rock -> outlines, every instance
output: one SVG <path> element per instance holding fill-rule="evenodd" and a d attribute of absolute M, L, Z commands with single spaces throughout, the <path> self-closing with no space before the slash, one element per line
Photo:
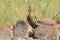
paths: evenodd
<path fill-rule="evenodd" d="M 53 27 L 53 26 L 48 27 L 50 26 L 39 26 L 41 27 L 36 27 L 34 31 L 34 35 L 35 37 L 40 39 L 41 38 L 45 38 L 45 40 L 48 36 L 49 39 L 51 35 L 51 39 L 53 34 L 53 37 L 58 37 L 57 36 L 56 29 L 54 28 Z M 55 35 L 56 35 L 56 36 L 55 36 Z"/>
<path fill-rule="evenodd" d="M 32 28 L 26 24 L 23 20 L 18 20 L 20 21 L 17 21 L 15 29 L 13 30 L 13 34 L 15 37 L 24 38 L 28 38 L 29 34 L 29 32 L 32 32 L 31 28 L 32 30 Z"/>
<path fill-rule="evenodd" d="M 0 24 L 0 30 L 4 30 L 4 29 L 8 30 L 12 30 L 13 29 L 13 25 L 9 24 Z"/>
<path fill-rule="evenodd" d="M 35 28 L 34 33 L 34 37 L 37 39 L 52 39 L 50 40 L 54 39 L 53 40 L 57 39 L 58 40 L 59 39 L 58 32 L 59 32 L 57 28 L 57 24 L 54 20 L 50 19 L 43 19 L 42 21 L 38 21 L 38 22 L 40 25 L 39 26 Z"/>
<path fill-rule="evenodd" d="M 0 40 L 10 40 L 13 36 L 13 32 L 9 30 L 7 30 L 3 29 L 5 30 L 0 30 Z"/>
<path fill-rule="evenodd" d="M 13 25 L 9 24 L 0 24 L 0 40 L 10 40 L 13 36 L 13 31 L 12 33 Z"/>
<path fill-rule="evenodd" d="M 54 25 L 52 24 L 57 24 L 55 21 L 55 20 L 47 18 L 43 18 L 40 22 L 48 25 L 49 23 L 49 25 L 51 24 Z M 39 22 L 39 21 L 38 20 L 38 22 Z"/>
<path fill-rule="evenodd" d="M 57 32 L 59 36 L 60 39 L 60 25 L 58 24 L 57 23 L 57 28 L 58 32 Z"/>
<path fill-rule="evenodd" d="M 33 35 L 33 29 L 28 23 L 28 37 L 32 37 Z"/>

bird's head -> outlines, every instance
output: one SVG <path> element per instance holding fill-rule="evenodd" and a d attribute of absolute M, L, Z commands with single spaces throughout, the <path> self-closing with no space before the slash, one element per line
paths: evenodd
<path fill-rule="evenodd" d="M 30 5 L 28 10 L 30 14 L 31 11 L 32 13 L 32 9 Z"/>

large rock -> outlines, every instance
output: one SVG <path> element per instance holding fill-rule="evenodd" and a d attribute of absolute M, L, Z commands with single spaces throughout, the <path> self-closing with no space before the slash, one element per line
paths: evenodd
<path fill-rule="evenodd" d="M 57 28 L 57 24 L 54 20 L 46 18 L 47 19 L 44 19 L 40 21 L 37 22 L 40 24 L 40 25 L 35 28 L 34 33 L 34 37 L 37 39 L 47 39 L 54 40 L 58 40 L 59 38 L 58 32 L 59 32 Z"/>
<path fill-rule="evenodd" d="M 13 37 L 13 32 L 9 30 L 0 30 L 0 40 L 6 40 L 4 39 L 9 40 Z"/>
<path fill-rule="evenodd" d="M 36 40 L 32 38 L 27 39 L 18 37 L 14 37 L 13 40 Z"/>
<path fill-rule="evenodd" d="M 13 25 L 9 24 L 0 24 L 0 40 L 10 40 L 13 36 L 13 31 L 12 33 Z"/>
<path fill-rule="evenodd" d="M 42 20 L 38 21 L 36 21 L 40 24 L 48 24 L 46 25 L 50 24 L 48 25 L 53 24 L 51 25 L 57 24 L 55 21 L 55 20 L 47 18 L 43 18 Z"/>
<path fill-rule="evenodd" d="M 23 20 L 18 20 L 20 21 L 17 21 L 15 29 L 13 31 L 13 36 L 19 38 L 28 38 L 30 32 L 31 33 L 32 33 L 32 29 L 31 26 L 26 24 Z"/>
<path fill-rule="evenodd" d="M 0 24 L 0 30 L 4 30 L 4 29 L 8 30 L 12 30 L 13 29 L 13 25 L 9 24 Z"/>

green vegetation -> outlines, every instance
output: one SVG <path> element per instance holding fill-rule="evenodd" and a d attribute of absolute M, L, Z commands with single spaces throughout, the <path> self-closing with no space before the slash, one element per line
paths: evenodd
<path fill-rule="evenodd" d="M 29 5 L 31 5 L 35 14 L 38 19 L 39 20 L 46 17 L 51 18 L 53 18 L 55 20 L 60 20 L 59 16 L 60 18 L 60 0 L 0 0 L 0 24 L 3 23 L 8 23 L 15 24 L 16 21 L 20 19 L 22 19 L 26 21 L 26 18 L 28 14 L 28 10 L 27 12 Z M 56 14 L 59 14 L 57 16 L 53 16 Z"/>

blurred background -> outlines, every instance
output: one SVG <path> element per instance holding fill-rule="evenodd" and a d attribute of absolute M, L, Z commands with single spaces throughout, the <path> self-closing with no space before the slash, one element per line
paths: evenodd
<path fill-rule="evenodd" d="M 22 19 L 26 21 L 27 23 L 27 18 L 26 20 L 28 13 L 28 11 L 27 11 L 30 4 L 32 7 L 33 11 L 37 18 L 39 20 L 43 18 L 51 18 L 55 20 L 60 20 L 60 0 L 0 0 L 0 24 L 5 24 L 10 23 L 11 24 L 15 24 L 17 20 Z"/>

